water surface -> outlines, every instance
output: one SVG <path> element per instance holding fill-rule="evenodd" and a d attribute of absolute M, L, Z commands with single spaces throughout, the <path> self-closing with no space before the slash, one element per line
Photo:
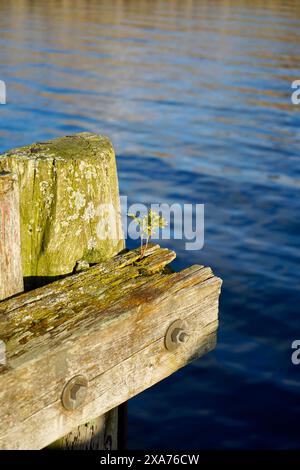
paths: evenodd
<path fill-rule="evenodd" d="M 166 243 L 179 254 L 175 266 L 177 270 L 194 263 L 209 265 L 224 281 L 220 309 L 221 324 L 217 350 L 132 400 L 129 409 L 129 448 L 173 449 L 236 448 L 300 448 L 300 368 L 291 364 L 291 341 L 300 338 L 299 304 L 300 165 L 299 160 L 300 128 L 300 108 L 291 104 L 291 81 L 300 78 L 300 3 L 296 0 L 280 1 L 188 0 L 44 1 L 19 0 L 11 2 L 2 0 L 0 4 L 0 78 L 7 82 L 8 104 L 0 107 L 0 151 L 32 142 L 81 131 L 90 131 L 109 135 L 117 152 L 121 193 L 128 196 L 130 202 L 205 203 L 205 244 L 203 250 L 191 253 L 184 250 L 184 242 L 176 240 Z"/>

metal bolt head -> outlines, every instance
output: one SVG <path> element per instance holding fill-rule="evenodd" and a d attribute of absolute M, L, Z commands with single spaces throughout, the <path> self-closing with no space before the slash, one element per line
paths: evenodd
<path fill-rule="evenodd" d="M 176 343 L 180 344 L 185 343 L 188 339 L 188 335 L 183 329 L 179 328 L 175 328 L 171 336 L 173 342 Z"/>
<path fill-rule="evenodd" d="M 178 348 L 179 346 L 188 341 L 189 335 L 186 330 L 187 330 L 187 326 L 185 322 L 181 320 L 177 320 L 171 324 L 168 329 L 165 336 L 165 346 L 168 351 L 172 351 Z"/>
<path fill-rule="evenodd" d="M 63 390 L 61 399 L 63 407 L 68 410 L 74 410 L 80 407 L 84 402 L 87 394 L 88 382 L 86 378 L 81 375 L 77 375 L 70 380 L 65 386 Z"/>

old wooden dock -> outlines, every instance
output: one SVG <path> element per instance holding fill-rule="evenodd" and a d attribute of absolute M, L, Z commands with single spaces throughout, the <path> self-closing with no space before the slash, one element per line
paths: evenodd
<path fill-rule="evenodd" d="M 117 237 L 111 237 L 109 216 L 98 209 L 101 203 L 112 203 L 119 217 L 119 197 L 114 153 L 108 140 L 91 134 L 81 134 L 18 149 L 0 156 L 0 193 L 1 229 L 0 252 L 0 339 L 5 346 L 5 359 L 0 367 L 0 449 L 41 449 L 51 444 L 60 449 L 95 449 L 118 448 L 120 444 L 118 432 L 118 406 L 215 347 L 218 324 L 218 309 L 221 281 L 209 267 L 194 265 L 180 272 L 172 272 L 165 267 L 177 256 L 173 251 L 152 244 L 142 257 L 139 250 L 126 251 L 119 227 Z M 99 236 L 99 230 L 107 231 L 107 237 Z M 119 218 L 114 223 L 114 229 L 122 224 Z M 20 293 L 23 289 L 23 277 L 26 292 Z"/>

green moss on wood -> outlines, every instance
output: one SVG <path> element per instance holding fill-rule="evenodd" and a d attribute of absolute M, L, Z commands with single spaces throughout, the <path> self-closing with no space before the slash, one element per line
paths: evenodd
<path fill-rule="evenodd" d="M 53 276 L 62 275 L 72 272 L 78 260 L 83 260 L 93 264 L 108 259 L 120 251 L 124 246 L 121 227 L 118 183 L 114 151 L 108 138 L 88 133 L 73 135 L 12 150 L 0 156 L 0 171 L 7 170 L 15 172 L 19 176 L 20 196 L 21 232 L 23 272 L 25 277 L 38 276 Z M 107 208 L 110 204 L 115 210 L 116 228 L 112 227 Z"/>
<path fill-rule="evenodd" d="M 6 343 L 8 357 L 11 359 L 20 355 L 27 343 L 43 335 L 56 336 L 59 327 L 63 326 L 67 336 L 72 333 L 72 329 L 76 323 L 77 328 L 85 317 L 92 319 L 98 316 L 108 315 L 109 319 L 108 323 L 114 320 L 115 315 L 125 312 L 144 303 L 164 292 L 180 278 L 180 274 L 168 275 L 163 274 L 164 267 L 172 261 L 176 256 L 174 252 L 155 245 L 149 247 L 142 260 L 138 249 L 119 255 L 105 262 L 95 265 L 88 270 L 65 278 L 46 286 L 22 295 L 16 298 L 1 302 L 0 307 L 0 322 L 1 338 Z M 149 271 L 145 268 L 149 265 Z"/>

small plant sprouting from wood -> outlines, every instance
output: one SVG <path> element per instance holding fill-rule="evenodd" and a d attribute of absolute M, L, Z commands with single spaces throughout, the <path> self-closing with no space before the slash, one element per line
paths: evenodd
<path fill-rule="evenodd" d="M 157 229 L 163 228 L 167 226 L 167 221 L 161 216 L 156 212 L 150 209 L 149 209 L 147 213 L 139 217 L 134 214 L 129 213 L 128 217 L 132 218 L 139 228 L 140 240 L 141 243 L 140 248 L 141 257 L 143 257 L 148 246 L 149 241 L 151 237 L 155 234 Z"/>

